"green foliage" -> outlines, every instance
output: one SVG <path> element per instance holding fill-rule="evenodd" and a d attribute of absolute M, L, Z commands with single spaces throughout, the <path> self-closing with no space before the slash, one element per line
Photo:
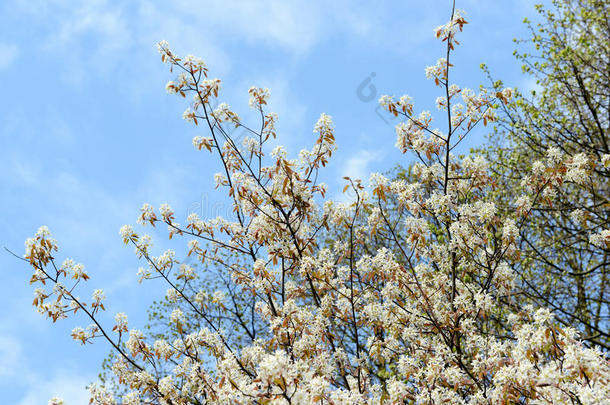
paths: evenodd
<path fill-rule="evenodd" d="M 535 51 L 514 54 L 522 63 L 523 71 L 535 81 L 535 87 L 527 94 L 517 91 L 513 102 L 503 107 L 503 113 L 487 148 L 479 151 L 486 154 L 501 182 L 498 193 L 504 204 L 504 209 L 509 210 L 522 185 L 521 180 L 537 160 L 544 160 L 548 148 L 557 148 L 568 157 L 583 153 L 591 161 L 600 161 L 604 155 L 610 153 L 608 136 L 610 113 L 610 29 L 606 2 L 597 0 L 554 0 L 550 9 L 540 5 L 536 7 L 542 21 L 535 25 L 526 19 L 531 35 L 531 39 L 517 42 L 530 45 Z M 521 233 L 525 258 L 514 266 L 520 275 L 521 301 L 550 307 L 564 324 L 578 328 L 589 343 L 605 350 L 610 350 L 610 285 L 608 281 L 610 269 L 610 251 L 591 249 L 588 235 L 610 227 L 610 170 L 590 167 L 586 182 L 569 182 L 561 193 L 554 197 L 553 209 L 533 206 L 530 223 Z M 502 82 L 492 80 L 492 87 L 498 89 Z M 574 220 L 581 211 L 583 220 Z"/>

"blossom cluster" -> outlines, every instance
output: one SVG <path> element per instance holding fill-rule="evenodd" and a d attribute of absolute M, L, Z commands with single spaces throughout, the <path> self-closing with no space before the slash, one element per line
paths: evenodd
<path fill-rule="evenodd" d="M 391 403 L 441 404 L 575 403 L 594 404 L 610 399 L 610 364 L 604 355 L 583 345 L 574 329 L 559 326 L 546 308 L 516 307 L 512 299 L 515 277 L 512 265 L 520 260 L 520 229 L 534 205 L 548 202 L 566 182 L 585 181 L 592 164 L 589 156 L 563 156 L 559 150 L 549 150 L 545 161 L 534 163 L 530 174 L 523 179 L 523 193 L 515 201 L 516 210 L 508 215 L 497 210 L 488 162 L 481 156 L 456 157 L 451 151 L 480 122 L 493 121 L 495 104 L 507 102 L 513 93 L 509 88 L 493 94 L 473 92 L 449 83 L 449 56 L 425 71 L 445 92 L 437 101 L 438 108 L 448 112 L 446 134 L 431 127 L 432 113 L 425 111 L 415 116 L 411 97 L 382 97 L 379 104 L 402 121 L 396 125 L 397 147 L 418 157 L 408 179 L 392 179 L 374 172 L 366 188 L 359 179 L 345 179 L 356 197 L 344 203 L 325 198 L 326 185 L 318 182 L 318 174 L 336 150 L 332 118 L 323 113 L 314 127 L 314 146 L 291 159 L 281 146 L 269 152 L 266 143 L 278 117 L 265 111 L 269 97 L 268 89 L 250 88 L 250 105 L 261 113 L 261 127 L 239 145 L 223 125 L 245 126 L 226 103 L 212 109 L 211 97 L 219 97 L 219 79 L 208 80 L 206 64 L 194 57 L 178 58 L 165 42 L 158 44 L 163 60 L 182 73 L 167 86 L 170 93 L 195 96 L 184 118 L 195 123 L 206 120 L 211 134 L 193 139 L 194 146 L 217 154 L 223 171 L 216 176 L 217 187 L 226 190 L 233 206 L 233 217 L 205 219 L 191 213 L 184 226 L 177 222 L 174 210 L 165 203 L 157 209 L 145 203 L 137 221 L 143 226 L 167 225 L 169 237 L 187 237 L 187 251 L 193 262 L 179 264 L 172 249 L 156 255 L 150 237 L 126 225 L 119 231 L 123 242 L 132 246 L 145 265 L 138 272 L 142 280 L 158 278 L 170 285 L 165 299 L 173 305 L 167 320 L 168 335 L 154 340 L 140 330 L 129 327 L 126 314 L 116 314 L 114 330 L 119 338 L 106 335 L 94 314 L 103 309 L 104 291 L 95 290 L 88 308 L 58 281 L 61 274 L 87 280 L 83 267 L 67 260 L 54 275 L 47 273 L 58 245 L 45 227 L 26 243 L 26 258 L 35 269 L 33 282 L 52 282 L 57 300 L 47 305 L 48 292 L 37 289 L 35 305 L 55 319 L 67 315 L 64 298 L 85 311 L 96 324 L 87 330 L 76 328 L 71 335 L 83 343 L 103 334 L 118 353 L 111 370 L 125 390 L 121 395 L 102 385 L 90 387 L 92 404 L 289 403 L 368 404 Z M 447 25 L 437 28 L 436 35 L 453 51 L 458 31 L 466 24 L 463 12 L 456 11 Z M 216 268 L 227 288 L 211 291 L 197 286 L 206 265 Z M 608 229 L 591 235 L 593 247 L 609 243 Z M 238 329 L 241 339 L 230 332 Z"/>

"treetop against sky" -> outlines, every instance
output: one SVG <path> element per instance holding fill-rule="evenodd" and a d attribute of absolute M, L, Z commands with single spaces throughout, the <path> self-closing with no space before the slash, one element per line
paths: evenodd
<path fill-rule="evenodd" d="M 288 3 L 279 2 L 211 4 L 95 1 L 79 4 L 67 1 L 34 2 L 8 1 L 1 4 L 0 69 L 3 86 L 0 153 L 2 161 L 3 244 L 15 249 L 43 223 L 49 225 L 65 252 L 70 252 L 76 262 L 86 263 L 88 273 L 105 292 L 108 309 L 101 319 L 111 324 L 116 312 L 130 313 L 130 325 L 144 325 L 143 307 L 165 292 L 165 286 L 152 283 L 136 289 L 139 263 L 115 233 L 125 223 L 131 223 L 145 200 L 155 206 L 170 202 L 181 223 L 193 212 L 206 219 L 231 214 L 230 202 L 214 189 L 214 163 L 193 150 L 190 139 L 203 135 L 202 130 L 179 120 L 184 107 L 163 92 L 168 72 L 160 65 L 154 44 L 164 37 L 183 54 L 203 55 L 207 64 L 223 81 L 222 95 L 240 115 L 249 119 L 248 90 L 252 85 L 270 89 L 269 108 L 279 116 L 276 132 L 291 156 L 316 141 L 310 130 L 324 111 L 333 117 L 337 150 L 323 176 L 331 196 L 340 197 L 343 175 L 368 181 L 368 172 L 389 170 L 388 163 L 410 162 L 394 148 L 396 119 L 376 102 L 384 94 L 410 94 L 420 108 L 435 109 L 434 84 L 425 80 L 424 66 L 433 65 L 445 46 L 434 38 L 433 28 L 447 21 L 450 2 L 389 2 L 378 5 L 316 2 Z M 26 274 L 9 254 L 1 258 L 10 293 L 1 296 L 6 309 L 0 320 L 0 388 L 9 403 L 38 404 L 59 393 L 70 403 L 85 403 L 83 386 L 94 380 L 107 349 L 102 343 L 84 348 L 74 345 L 68 333 L 75 326 L 70 319 L 52 327 L 29 307 L 33 298 Z M 460 39 L 463 44 L 454 56 L 455 81 L 475 89 L 486 80 L 477 67 L 483 61 L 507 84 L 528 88 L 531 83 L 519 75 L 520 65 L 512 58 L 512 38 L 527 36 L 520 20 L 534 14 L 530 2 L 486 2 L 462 1 L 469 24 Z M 477 131 L 461 148 L 480 144 L 486 131 Z"/>

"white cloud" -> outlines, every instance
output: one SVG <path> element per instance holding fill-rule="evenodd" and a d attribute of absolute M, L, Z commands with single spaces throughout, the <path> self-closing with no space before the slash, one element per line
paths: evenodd
<path fill-rule="evenodd" d="M 258 41 L 283 48 L 294 53 L 303 53 L 316 43 L 324 38 L 324 32 L 343 30 L 355 33 L 365 33 L 368 29 L 367 19 L 353 11 L 355 7 L 349 7 L 342 1 L 337 2 L 315 1 L 299 1 L 287 2 L 279 0 L 269 0 L 257 2 L 241 1 L 211 2 L 203 6 L 198 1 L 188 0 L 182 0 L 177 3 L 182 12 L 189 15 L 193 15 L 199 21 L 211 25 L 220 38 L 224 36 L 237 36 L 249 42 Z"/>
<path fill-rule="evenodd" d="M 125 69 L 136 60 L 144 58 L 154 52 L 153 45 L 164 38 L 177 47 L 178 52 L 196 53 L 206 59 L 226 66 L 228 62 L 225 47 L 235 41 L 277 48 L 290 55 L 298 56 L 308 52 L 312 47 L 333 35 L 345 33 L 363 37 L 379 29 L 372 26 L 370 16 L 370 8 L 356 7 L 343 1 L 329 3 L 325 1 L 304 1 L 286 2 L 278 0 L 255 2 L 248 1 L 202 2 L 191 0 L 179 0 L 172 2 L 152 3 L 148 1 L 130 2 L 99 0 L 91 0 L 75 6 L 72 2 L 61 0 L 42 2 L 37 0 L 38 7 L 33 7 L 29 2 L 17 1 L 19 11 L 38 21 L 53 21 L 37 34 L 44 37 L 43 46 L 48 52 L 59 53 L 65 58 L 66 78 L 73 81 L 93 72 L 107 73 L 117 69 Z"/>
<path fill-rule="evenodd" d="M 79 82 L 90 77 L 91 70 L 107 74 L 115 68 L 120 61 L 124 62 L 133 42 L 132 33 L 128 26 L 128 22 L 121 9 L 110 4 L 104 0 L 85 1 L 78 7 L 69 6 L 59 23 L 57 31 L 50 34 L 45 43 L 45 48 L 50 52 L 64 52 L 65 64 L 64 79 L 68 82 Z"/>
<path fill-rule="evenodd" d="M 349 177 L 353 180 L 361 180 L 363 185 L 367 186 L 370 174 L 370 164 L 380 160 L 385 156 L 380 150 L 364 150 L 364 149 L 354 153 L 342 163 L 341 167 L 337 171 L 336 179 L 342 179 L 338 181 L 342 188 L 345 184 L 349 184 L 342 177 Z M 344 192 L 336 193 L 330 198 L 336 202 L 341 202 L 345 203 L 355 201 L 356 196 L 351 188 L 349 188 Z"/>
<path fill-rule="evenodd" d="M 13 381 L 19 385 L 23 384 L 28 387 L 17 405 L 35 405 L 46 404 L 50 398 L 57 396 L 62 397 L 67 404 L 87 404 L 89 397 L 86 387 L 94 380 L 94 376 L 88 376 L 72 370 L 58 370 L 46 369 L 44 375 L 39 374 L 28 365 L 28 360 L 21 343 L 15 337 L 2 333 L 0 337 L 0 376 L 4 382 Z"/>
<path fill-rule="evenodd" d="M 64 371 L 60 371 L 53 374 L 50 378 L 37 375 L 31 375 L 28 382 L 29 388 L 17 405 L 35 405 L 46 404 L 51 398 L 56 396 L 62 398 L 67 405 L 85 404 L 89 403 L 89 395 L 86 386 L 93 381 L 94 377 L 86 377 L 79 373 L 75 373 Z"/>
<path fill-rule="evenodd" d="M 17 45 L 4 43 L 0 43 L 0 69 L 4 69 L 11 65 L 18 55 L 18 50 Z"/>
<path fill-rule="evenodd" d="M 20 365 L 22 357 L 22 347 L 19 341 L 10 335 L 0 335 L 0 377 L 7 378 L 5 377 L 14 376 Z"/>
<path fill-rule="evenodd" d="M 369 164 L 383 157 L 380 151 L 361 150 L 353 156 L 347 159 L 343 168 L 341 171 L 341 177 L 349 176 L 353 179 L 361 179 L 365 185 L 368 180 L 369 172 L 368 170 Z"/>
<path fill-rule="evenodd" d="M 126 22 L 119 9 L 112 9 L 107 2 L 99 1 L 89 1 L 84 3 L 73 11 L 63 22 L 59 30 L 52 38 L 61 43 L 67 44 L 79 39 L 79 37 L 90 33 L 96 33 L 104 42 L 104 46 L 115 47 L 130 39 L 124 36 L 128 34 Z"/>

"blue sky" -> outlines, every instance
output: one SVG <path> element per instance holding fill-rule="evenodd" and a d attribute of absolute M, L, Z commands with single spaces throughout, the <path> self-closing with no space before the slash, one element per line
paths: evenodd
<path fill-rule="evenodd" d="M 433 28 L 447 22 L 450 0 L 378 2 L 316 1 L 209 2 L 205 1 L 1 0 L 0 11 L 0 244 L 23 254 L 23 241 L 45 223 L 60 242 L 59 260 L 69 256 L 85 264 L 92 279 L 80 291 L 87 299 L 95 287 L 107 290 L 107 322 L 118 311 L 128 312 L 131 327 L 143 326 L 147 306 L 166 289 L 161 283 L 137 284 L 137 262 L 131 249 L 122 245 L 117 231 L 124 223 L 134 223 L 143 202 L 172 204 L 180 221 L 195 209 L 204 217 L 215 217 L 229 210 L 220 194 L 213 191 L 213 174 L 220 169 L 208 154 L 193 150 L 191 137 L 205 134 L 180 119 L 186 103 L 164 92 L 165 83 L 173 78 L 161 61 L 154 44 L 165 38 L 177 53 L 201 56 L 208 65 L 212 76 L 223 79 L 222 99 L 240 113 L 247 114 L 248 88 L 253 85 L 271 88 L 270 109 L 279 114 L 279 141 L 294 153 L 313 142 L 312 127 L 322 111 L 334 117 L 338 150 L 324 177 L 334 196 L 340 193 L 342 175 L 368 178 L 369 171 L 385 171 L 407 159 L 394 150 L 395 139 L 392 121 L 378 115 L 376 100 L 383 94 L 411 94 L 418 109 L 431 109 L 438 94 L 434 84 L 425 80 L 424 69 L 442 55 L 442 44 L 434 39 Z M 0 391 L 3 404 L 45 404 L 52 395 L 61 394 L 69 404 L 86 404 L 84 385 L 93 381 L 109 348 L 102 342 L 83 348 L 68 336 L 74 326 L 89 324 L 83 319 L 68 319 L 53 325 L 37 314 L 31 304 L 34 289 L 28 284 L 30 269 L 3 251 L 0 261 L 4 289 L 0 297 Z M 527 0 L 457 0 L 469 20 L 454 58 L 456 83 L 473 88 L 486 81 L 478 66 L 484 61 L 507 86 L 532 87 L 512 55 L 514 38 L 528 36 L 521 20 L 534 16 L 533 3 Z M 478 131 L 466 147 L 480 144 L 486 131 Z M 168 246 L 161 234 L 156 240 L 159 250 Z"/>

